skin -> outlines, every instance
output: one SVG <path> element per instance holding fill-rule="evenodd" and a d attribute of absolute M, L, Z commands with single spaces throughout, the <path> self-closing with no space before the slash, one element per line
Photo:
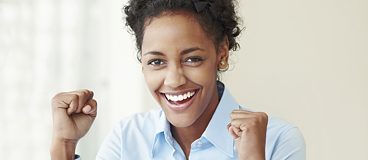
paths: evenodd
<path fill-rule="evenodd" d="M 216 84 L 216 75 L 219 64 L 222 59 L 227 60 L 228 56 L 228 42 L 226 38 L 220 45 L 216 47 L 211 39 L 204 31 L 198 22 L 189 14 L 185 12 L 178 12 L 174 14 L 165 14 L 147 21 L 142 44 L 142 70 L 148 87 L 152 95 L 160 105 L 171 125 L 171 129 L 173 136 L 183 150 L 188 160 L 190 154 L 191 144 L 202 135 L 208 124 L 219 102 Z M 52 99 L 53 125 L 53 137 L 50 154 L 53 160 L 59 160 L 73 159 L 76 145 L 79 140 L 87 133 L 93 122 L 97 113 L 97 104 L 93 97 L 93 92 L 88 90 L 81 90 L 77 91 L 59 93 Z M 230 114 L 231 120 L 228 126 L 229 132 L 234 138 L 238 152 L 239 159 L 244 160 L 260 160 L 265 159 L 265 144 L 267 124 L 267 114 L 259 112 L 250 112 L 242 110 L 235 110 Z M 190 91 L 196 91 L 189 105 L 183 109 L 177 110 L 171 108 L 169 103 L 164 96 L 165 93 L 172 94 L 184 93 Z"/>
<path fill-rule="evenodd" d="M 172 125 L 171 129 L 174 137 L 183 149 L 184 153 L 188 156 L 190 151 L 190 147 L 192 142 L 201 136 L 208 124 L 218 104 L 218 96 L 216 84 L 216 76 L 218 63 L 222 57 L 228 56 L 227 45 L 223 45 L 219 53 L 216 54 L 216 49 L 211 39 L 209 39 L 201 27 L 195 19 L 188 14 L 181 13 L 179 14 L 165 14 L 157 18 L 152 19 L 146 27 L 142 45 L 142 70 L 149 89 L 152 95 L 161 106 L 168 120 Z M 170 109 L 168 102 L 162 93 L 184 93 L 192 90 L 198 90 L 193 98 L 194 100 L 190 107 L 180 112 Z"/>
<path fill-rule="evenodd" d="M 243 110 L 234 110 L 231 114 L 231 121 L 228 126 L 228 130 L 233 137 L 235 141 L 238 152 L 238 156 L 240 160 L 265 160 L 265 155 L 266 133 L 267 129 L 268 117 L 266 113 L 260 112 L 251 112 Z"/>
<path fill-rule="evenodd" d="M 81 90 L 69 92 L 62 92 L 55 95 L 52 99 L 53 130 L 52 142 L 50 150 L 51 158 L 54 160 L 69 160 L 74 159 L 74 155 L 76 146 L 79 139 L 83 137 L 88 131 L 92 124 L 97 114 L 97 103 L 95 99 L 93 99 L 93 92 L 85 89 Z"/>

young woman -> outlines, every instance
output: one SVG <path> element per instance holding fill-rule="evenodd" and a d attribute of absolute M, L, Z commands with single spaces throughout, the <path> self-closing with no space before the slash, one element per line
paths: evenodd
<path fill-rule="evenodd" d="M 121 122 L 106 139 L 97 155 L 97 159 L 113 160 L 128 159 L 134 160 L 157 159 L 214 159 L 218 160 L 227 159 L 255 160 L 272 159 L 276 160 L 285 159 L 305 160 L 305 145 L 302 135 L 296 127 L 286 122 L 270 117 L 261 112 L 253 112 L 239 105 L 232 97 L 224 84 L 217 80 L 219 72 L 226 71 L 228 67 L 229 50 L 237 50 L 238 44 L 235 39 L 241 31 L 238 26 L 237 18 L 233 0 L 131 0 L 125 8 L 127 24 L 135 34 L 138 51 L 138 56 L 147 85 L 152 95 L 161 107 L 160 110 L 137 114 L 130 118 Z M 58 93 L 52 100 L 53 124 L 53 142 L 51 148 L 51 159 L 74 159 L 74 153 L 78 140 L 87 133 L 97 113 L 97 104 L 93 97 L 93 92 L 88 90 Z"/>

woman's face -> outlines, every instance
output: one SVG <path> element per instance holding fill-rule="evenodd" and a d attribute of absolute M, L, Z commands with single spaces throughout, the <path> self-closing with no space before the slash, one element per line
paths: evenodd
<path fill-rule="evenodd" d="M 189 14 L 183 13 L 176 14 L 165 14 L 151 20 L 146 27 L 142 43 L 142 70 L 147 84 L 151 93 L 163 109 L 168 120 L 171 124 L 177 127 L 186 127 L 190 126 L 200 118 L 207 115 L 212 116 L 212 113 L 205 113 L 214 111 L 218 102 L 216 83 L 217 66 L 221 58 L 227 56 L 227 48 L 220 49 L 216 55 L 216 49 L 213 43 L 203 30 L 197 20 Z"/>

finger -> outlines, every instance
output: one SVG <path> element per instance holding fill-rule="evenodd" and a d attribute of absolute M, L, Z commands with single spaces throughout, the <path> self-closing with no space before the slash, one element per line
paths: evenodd
<path fill-rule="evenodd" d="M 78 101 L 79 101 L 79 97 L 75 95 L 76 96 L 72 96 L 74 97 L 71 102 L 67 111 L 68 111 L 68 115 L 70 115 L 75 112 L 78 108 L 78 104 L 79 106 Z"/>
<path fill-rule="evenodd" d="M 234 110 L 230 115 L 231 119 L 244 118 L 251 118 L 256 116 L 256 112 L 252 112 L 243 110 Z"/>
<path fill-rule="evenodd" d="M 233 114 L 232 112 L 230 116 L 232 120 L 233 119 L 244 119 L 242 118 L 251 119 L 256 119 L 262 121 L 264 120 L 268 120 L 268 115 L 266 113 L 262 112 L 233 112 Z"/>
<path fill-rule="evenodd" d="M 239 128 L 232 126 L 232 128 L 235 134 L 239 137 L 241 136 L 242 132 L 243 131 Z"/>
<path fill-rule="evenodd" d="M 242 132 L 239 128 L 232 126 L 230 127 L 231 133 L 232 135 L 235 140 L 237 140 L 241 137 L 242 133 Z"/>
<path fill-rule="evenodd" d="M 78 97 L 76 97 L 67 92 L 63 92 L 56 94 L 52 99 L 52 105 L 53 109 L 60 108 L 66 109 L 69 108 L 71 103 L 75 101 L 74 100 Z"/>
<path fill-rule="evenodd" d="M 231 123 L 229 123 L 227 124 L 227 128 L 228 130 L 231 125 Z"/>
<path fill-rule="evenodd" d="M 229 132 L 234 139 L 240 138 L 239 137 L 237 133 L 235 133 L 234 129 L 235 127 L 234 126 L 230 126 L 228 129 Z"/>
<path fill-rule="evenodd" d="M 62 105 L 58 105 L 57 108 L 62 108 L 67 110 L 67 114 L 69 115 L 73 113 L 77 110 L 78 106 L 79 97 L 77 95 L 68 93 L 66 93 L 64 94 L 59 96 L 59 100 L 58 98 L 59 104 L 63 104 Z"/>
<path fill-rule="evenodd" d="M 76 111 L 76 113 L 80 113 L 81 112 L 83 107 L 86 106 L 87 102 L 91 99 L 92 99 L 93 95 L 93 92 L 86 89 L 82 90 L 80 90 L 75 92 L 75 94 L 77 94 L 79 96 L 78 107 Z"/>
<path fill-rule="evenodd" d="M 231 125 L 237 128 L 241 128 L 241 124 L 242 125 L 249 123 L 250 120 L 247 118 L 240 118 L 236 119 L 232 119 L 230 123 L 231 123 Z"/>
<path fill-rule="evenodd" d="M 241 109 L 235 109 L 231 112 L 234 113 L 254 113 L 252 111 Z"/>
<path fill-rule="evenodd" d="M 97 104 L 96 100 L 92 99 L 91 98 L 83 108 L 82 110 L 84 114 L 88 114 L 95 117 L 97 114 Z"/>

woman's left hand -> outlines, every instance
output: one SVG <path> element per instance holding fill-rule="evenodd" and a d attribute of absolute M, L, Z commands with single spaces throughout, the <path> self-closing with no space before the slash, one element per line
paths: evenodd
<path fill-rule="evenodd" d="M 228 130 L 235 140 L 239 158 L 241 160 L 265 160 L 265 152 L 266 134 L 268 121 L 268 117 L 266 113 L 260 112 L 252 112 L 244 110 L 234 110 L 231 114 L 231 121 L 228 126 Z"/>

